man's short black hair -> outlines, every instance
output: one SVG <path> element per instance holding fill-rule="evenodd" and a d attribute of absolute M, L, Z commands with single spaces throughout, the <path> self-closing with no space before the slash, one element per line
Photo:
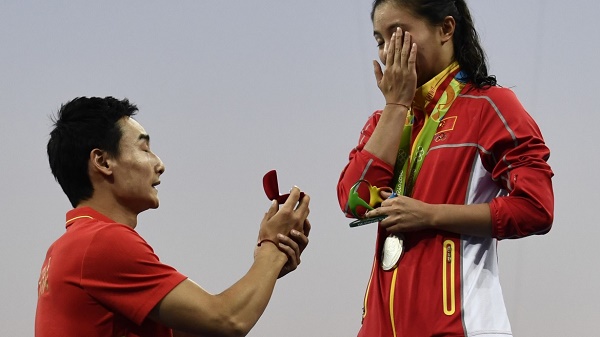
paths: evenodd
<path fill-rule="evenodd" d="M 52 118 L 54 128 L 50 133 L 50 137 L 47 147 L 47 152 L 50 166 L 52 173 L 74 208 L 82 201 L 90 198 L 93 194 L 93 188 L 88 172 L 88 162 L 91 151 L 96 148 L 107 152 L 115 157 L 119 155 L 119 143 L 122 135 L 121 128 L 117 123 L 121 118 L 134 116 L 138 109 L 135 105 L 130 103 L 128 99 L 118 100 L 112 97 L 101 98 L 97 97 L 78 97 L 61 106 L 56 117 Z"/>

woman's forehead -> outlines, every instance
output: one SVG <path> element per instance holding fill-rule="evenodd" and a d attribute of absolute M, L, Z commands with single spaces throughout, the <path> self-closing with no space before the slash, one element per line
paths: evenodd
<path fill-rule="evenodd" d="M 384 30 L 390 27 L 394 26 L 401 26 L 413 23 L 418 20 L 411 12 L 401 7 L 392 3 L 387 2 L 382 4 L 378 6 L 374 13 L 373 22 L 374 30 Z"/>

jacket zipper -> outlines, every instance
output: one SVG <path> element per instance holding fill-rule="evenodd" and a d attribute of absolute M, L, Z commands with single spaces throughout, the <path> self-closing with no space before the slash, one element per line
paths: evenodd
<path fill-rule="evenodd" d="M 442 280 L 443 302 L 443 310 L 445 315 L 449 316 L 455 313 L 456 308 L 455 297 L 455 259 L 454 255 L 455 249 L 455 243 L 451 240 L 445 240 L 443 244 L 444 249 L 443 252 L 443 271 Z"/>

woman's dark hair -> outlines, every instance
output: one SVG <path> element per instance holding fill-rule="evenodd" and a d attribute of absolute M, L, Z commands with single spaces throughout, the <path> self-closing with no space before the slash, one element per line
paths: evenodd
<path fill-rule="evenodd" d="M 375 10 L 378 6 L 384 3 L 392 3 L 400 7 L 405 8 L 413 14 L 426 20 L 432 25 L 441 25 L 445 17 L 452 16 L 456 22 L 455 32 L 453 36 L 454 50 L 454 56 L 461 68 L 466 74 L 468 79 L 475 87 L 480 88 L 497 85 L 496 76 L 488 75 L 486 56 L 480 44 L 478 35 L 475 29 L 473 21 L 466 3 L 464 0 L 374 0 L 371 15 L 373 21 Z"/>
<path fill-rule="evenodd" d="M 95 97 L 78 97 L 62 105 L 56 116 L 52 118 L 54 128 L 50 133 L 50 138 L 47 145 L 47 152 L 50 166 L 52 173 L 68 198 L 72 206 L 76 207 L 80 202 L 91 197 L 93 193 L 93 187 L 88 172 L 88 162 L 91 151 L 96 148 L 103 150 L 114 156 L 119 156 L 119 143 L 122 135 L 121 128 L 117 123 L 121 118 L 133 116 L 138 109 L 126 99 L 118 100 L 112 97 L 99 98 Z"/>

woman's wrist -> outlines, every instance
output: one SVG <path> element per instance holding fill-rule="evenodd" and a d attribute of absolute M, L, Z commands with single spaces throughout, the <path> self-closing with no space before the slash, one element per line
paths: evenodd
<path fill-rule="evenodd" d="M 408 104 L 400 103 L 390 102 L 386 102 L 386 106 L 389 105 L 405 107 L 408 110 L 410 110 L 410 105 Z"/>

